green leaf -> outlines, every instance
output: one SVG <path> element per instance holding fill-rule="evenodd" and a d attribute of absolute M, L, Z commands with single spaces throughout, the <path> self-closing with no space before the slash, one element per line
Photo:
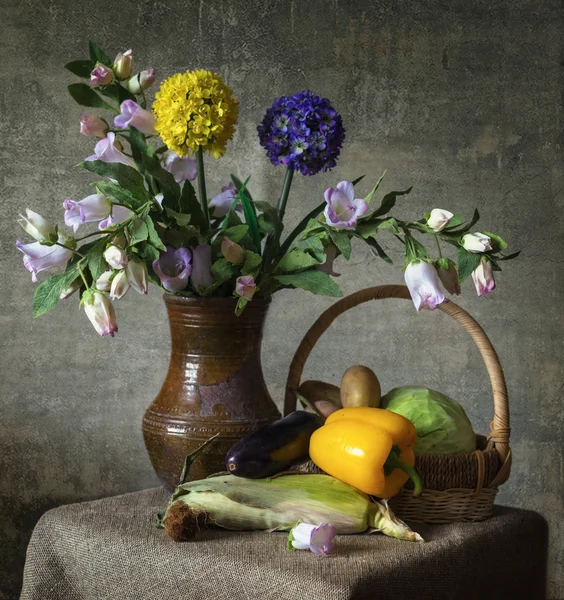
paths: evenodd
<path fill-rule="evenodd" d="M 465 218 L 463 214 L 455 214 L 450 220 L 448 224 L 443 230 L 444 231 L 448 231 L 448 230 L 458 226 L 459 225 L 463 222 Z M 427 221 L 428 219 L 430 217 L 427 217 Z"/>
<path fill-rule="evenodd" d="M 305 271 L 283 275 L 275 275 L 274 278 L 285 286 L 304 289 L 318 295 L 323 295 L 335 297 L 341 297 L 342 293 L 337 284 L 331 278 L 328 274 L 316 268 L 312 268 Z"/>
<path fill-rule="evenodd" d="M 201 230 L 205 229 L 206 224 L 202 210 L 202 208 L 197 198 L 194 188 L 188 180 L 184 182 L 179 201 L 179 212 L 183 214 L 187 213 L 191 215 L 191 219 L 190 223 Z"/>
<path fill-rule="evenodd" d="M 241 315 L 249 301 L 247 298 L 243 297 L 239 297 L 236 307 L 235 312 L 236 315 L 239 316 Z"/>
<path fill-rule="evenodd" d="M 376 239 L 372 237 L 365 238 L 366 243 L 370 246 L 379 258 L 383 259 L 386 263 L 392 264 L 393 262 L 392 260 L 386 253 L 376 240 Z"/>
<path fill-rule="evenodd" d="M 384 219 L 375 219 L 368 221 L 363 221 L 358 224 L 356 228 L 357 231 L 363 239 L 367 239 L 368 237 L 372 237 L 376 235 L 380 226 L 384 221 Z"/>
<path fill-rule="evenodd" d="M 266 225 L 270 226 L 270 230 L 274 231 L 278 236 L 282 231 L 283 225 L 279 218 L 276 208 L 267 202 L 259 201 L 254 203 L 256 208 L 262 212 L 262 215 L 258 216 L 260 221 L 261 216 Z"/>
<path fill-rule="evenodd" d="M 90 58 L 94 63 L 99 62 L 109 67 L 113 66 L 112 65 L 112 61 L 96 44 L 89 40 L 89 52 Z"/>
<path fill-rule="evenodd" d="M 240 242 L 247 234 L 250 228 L 245 224 L 241 224 L 227 229 L 223 232 L 225 237 L 228 237 L 231 241 L 236 242 Z"/>
<path fill-rule="evenodd" d="M 260 239 L 260 235 L 255 208 L 252 202 L 244 191 L 239 191 L 237 196 L 241 202 L 246 223 L 249 229 L 249 233 L 256 249 L 260 251 L 261 244 Z"/>
<path fill-rule="evenodd" d="M 249 250 L 245 250 L 245 260 L 241 270 L 241 275 L 253 275 L 254 278 L 258 273 L 262 260 L 261 256 L 258 254 Z"/>
<path fill-rule="evenodd" d="M 145 218 L 145 223 L 147 227 L 148 231 L 148 238 L 150 243 L 157 249 L 162 251 L 166 251 L 166 247 L 163 243 L 155 228 L 153 221 L 151 217 L 147 215 Z"/>
<path fill-rule="evenodd" d="M 68 85 L 68 90 L 73 99 L 81 106 L 100 108 L 110 110 L 114 110 L 111 106 L 104 101 L 89 85 L 82 83 L 76 83 Z"/>
<path fill-rule="evenodd" d="M 309 229 L 309 225 L 310 221 L 314 219 L 322 212 L 326 205 L 326 201 L 324 201 L 317 206 L 304 217 L 300 222 L 288 236 L 285 240 L 281 247 L 280 252 L 281 254 L 285 254 L 288 250 L 295 239 L 307 228 Z M 320 225 L 321 229 L 323 227 Z"/>
<path fill-rule="evenodd" d="M 379 229 L 386 229 L 390 231 L 396 235 L 400 235 L 401 232 L 398 226 L 398 222 L 393 218 L 395 217 L 391 217 L 380 222 L 378 228 Z"/>
<path fill-rule="evenodd" d="M 495 252 L 503 251 L 508 245 L 501 237 L 495 234 L 488 232 L 482 232 L 486 235 L 491 238 L 492 251 Z"/>
<path fill-rule="evenodd" d="M 191 215 L 189 214 L 179 213 L 169 208 L 165 208 L 165 214 L 170 217 L 173 218 L 178 226 L 181 227 L 185 226 L 189 224 L 191 220 Z"/>
<path fill-rule="evenodd" d="M 150 199 L 144 185 L 144 178 L 135 168 L 119 163 L 108 163 L 97 160 L 95 161 L 85 161 L 79 164 L 87 170 L 101 176 L 116 179 L 121 187 L 131 192 L 135 198 L 144 203 Z"/>
<path fill-rule="evenodd" d="M 326 259 L 323 242 L 319 236 L 313 236 L 300 241 L 296 246 L 296 249 L 304 251 L 309 253 L 316 259 L 318 263 L 323 264 Z"/>
<path fill-rule="evenodd" d="M 349 261 L 351 254 L 351 246 L 350 239 L 347 233 L 343 231 L 338 231 L 328 227 L 328 231 L 331 238 L 336 247 L 337 247 L 345 259 Z"/>
<path fill-rule="evenodd" d="M 467 279 L 480 263 L 482 254 L 476 253 L 472 253 L 463 248 L 459 248 L 457 255 L 458 270 L 460 283 Z"/>
<path fill-rule="evenodd" d="M 164 198 L 162 204 L 163 208 L 170 208 L 178 212 L 182 212 L 180 204 L 180 197 L 181 193 L 180 188 L 173 175 L 164 169 L 157 158 L 144 153 L 142 156 L 143 164 L 150 175 L 158 182 Z"/>
<path fill-rule="evenodd" d="M 127 227 L 127 231 L 129 235 L 129 245 L 132 246 L 136 245 L 138 243 L 143 242 L 147 240 L 149 235 L 149 230 L 146 221 L 140 218 L 134 218 L 131 222 Z"/>
<path fill-rule="evenodd" d="M 87 264 L 94 282 L 102 275 L 106 269 L 106 263 L 103 254 L 107 245 L 107 239 L 104 237 L 94 244 L 87 254 Z"/>
<path fill-rule="evenodd" d="M 89 79 L 92 71 L 95 67 L 95 62 L 88 60 L 78 60 L 76 61 L 72 61 L 64 65 L 64 68 L 68 70 L 74 74 L 80 77 Z"/>
<path fill-rule="evenodd" d="M 129 139 L 133 158 L 138 165 L 143 165 L 143 155 L 148 154 L 148 148 L 143 135 L 139 130 L 131 126 L 128 128 L 129 132 Z"/>
<path fill-rule="evenodd" d="M 136 198 L 131 192 L 117 184 L 110 181 L 100 181 L 95 184 L 101 194 L 120 204 L 124 204 L 128 206 L 133 210 L 139 209 L 145 202 Z"/>
<path fill-rule="evenodd" d="M 409 194 L 412 189 L 412 186 L 406 190 L 400 191 L 394 191 L 390 192 L 384 196 L 380 205 L 378 209 L 372 213 L 371 217 L 375 217 L 385 215 L 395 206 L 396 200 L 399 196 L 405 195 Z"/>
<path fill-rule="evenodd" d="M 38 317 L 52 310 L 58 303 L 61 292 L 73 282 L 79 274 L 78 268 L 75 264 L 68 268 L 66 272 L 61 274 L 55 275 L 44 281 L 36 288 L 33 300 L 33 316 Z"/>
<path fill-rule="evenodd" d="M 275 272 L 290 273 L 303 270 L 319 264 L 319 262 L 309 253 L 300 250 L 294 249 L 283 256 L 276 267 Z"/>
<path fill-rule="evenodd" d="M 144 243 L 146 244 L 140 245 L 140 256 L 147 262 L 151 264 L 160 257 L 160 253 L 154 245 L 148 243 Z"/>
<path fill-rule="evenodd" d="M 212 264 L 211 270 L 212 274 L 217 281 L 223 282 L 230 278 L 237 273 L 237 267 L 228 262 L 225 258 L 221 258 Z"/>
<path fill-rule="evenodd" d="M 353 187 L 357 185 L 358 183 L 364 179 L 365 175 L 363 175 L 352 181 L 352 183 Z"/>
<path fill-rule="evenodd" d="M 369 205 L 373 197 L 384 177 L 386 173 L 386 171 L 385 170 L 378 180 L 374 187 L 364 200 L 368 203 Z"/>

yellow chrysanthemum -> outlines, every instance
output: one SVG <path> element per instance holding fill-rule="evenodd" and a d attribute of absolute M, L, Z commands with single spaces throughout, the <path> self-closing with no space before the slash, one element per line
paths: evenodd
<path fill-rule="evenodd" d="M 157 120 L 156 129 L 162 139 L 169 149 L 181 156 L 187 155 L 189 151 L 195 152 L 200 148 L 217 158 L 224 154 L 227 142 L 233 137 L 238 116 L 238 101 L 233 96 L 232 90 L 224 83 L 218 74 L 203 70 L 175 74 L 165 81 L 156 94 L 152 109 Z"/>

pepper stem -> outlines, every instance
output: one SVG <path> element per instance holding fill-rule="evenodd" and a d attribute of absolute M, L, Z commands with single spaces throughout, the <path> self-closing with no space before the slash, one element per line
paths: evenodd
<path fill-rule="evenodd" d="M 399 458 L 399 451 L 395 446 L 391 451 L 385 463 L 384 467 L 386 472 L 390 472 L 397 468 L 403 470 L 409 477 L 413 481 L 414 487 L 413 495 L 416 497 L 422 494 L 423 488 L 421 480 L 418 474 L 413 467 L 403 460 Z"/>

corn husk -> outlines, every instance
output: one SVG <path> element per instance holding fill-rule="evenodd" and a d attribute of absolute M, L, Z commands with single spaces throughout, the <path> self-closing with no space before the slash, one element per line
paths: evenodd
<path fill-rule="evenodd" d="M 206 523 L 232 530 L 255 530 L 288 531 L 300 522 L 318 525 L 330 522 L 339 534 L 351 534 L 378 531 L 395 538 L 413 541 L 423 541 L 421 537 L 400 520 L 395 517 L 385 501 L 373 501 L 364 493 L 328 475 L 310 474 L 289 474 L 267 479 L 246 479 L 230 475 L 217 476 L 180 485 L 174 493 L 163 519 L 163 524 L 171 537 L 178 540 L 190 537 Z"/>

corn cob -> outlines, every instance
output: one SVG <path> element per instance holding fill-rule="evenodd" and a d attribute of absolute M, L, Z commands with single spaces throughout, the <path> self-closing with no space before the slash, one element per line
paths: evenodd
<path fill-rule="evenodd" d="M 421 537 L 393 515 L 385 501 L 372 501 L 368 495 L 328 475 L 312 474 L 290 474 L 268 479 L 246 479 L 230 475 L 222 475 L 182 484 L 175 490 L 161 523 L 172 538 L 181 541 L 193 537 L 198 530 L 208 525 L 213 525 L 232 530 L 255 530 L 288 531 L 300 521 L 318 526 L 323 523 L 331 523 L 339 534 L 349 534 L 378 531 L 395 538 L 413 541 L 423 541 Z"/>

